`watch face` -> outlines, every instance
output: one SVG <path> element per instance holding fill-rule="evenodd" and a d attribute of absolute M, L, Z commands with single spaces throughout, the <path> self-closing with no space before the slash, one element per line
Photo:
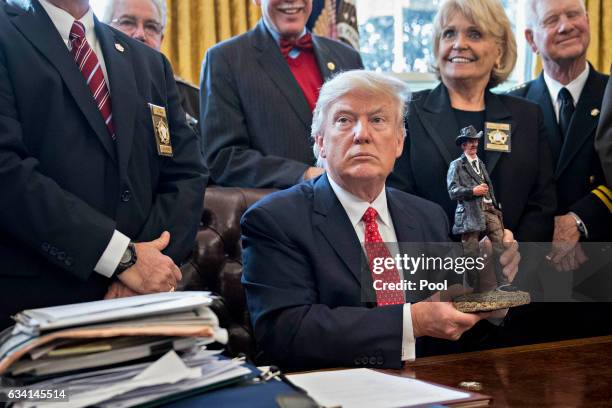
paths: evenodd
<path fill-rule="evenodd" d="M 124 253 L 120 261 L 120 263 L 127 263 L 131 261 L 132 257 L 132 253 L 131 248 L 128 247 Z"/>

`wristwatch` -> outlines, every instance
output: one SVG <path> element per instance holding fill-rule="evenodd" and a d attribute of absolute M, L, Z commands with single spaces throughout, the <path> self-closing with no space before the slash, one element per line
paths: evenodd
<path fill-rule="evenodd" d="M 575 213 L 571 212 L 568 213 L 573 216 L 576 222 L 576 226 L 582 238 L 587 238 L 587 232 L 586 227 L 584 223 Z"/>
<path fill-rule="evenodd" d="M 115 271 L 115 276 L 117 276 L 135 264 L 137 260 L 137 256 L 134 244 L 130 242 L 123 255 Z"/>

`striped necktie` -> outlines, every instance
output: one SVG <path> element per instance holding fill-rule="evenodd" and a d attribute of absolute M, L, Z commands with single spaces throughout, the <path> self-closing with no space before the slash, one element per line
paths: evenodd
<path fill-rule="evenodd" d="M 107 127 L 109 134 L 114 141 L 115 135 L 112 119 L 112 114 L 110 94 L 104 78 L 103 72 L 97 57 L 87 41 L 85 35 L 85 27 L 81 22 L 75 20 L 72 26 L 69 37 L 71 48 L 70 52 L 83 75 L 92 93 L 93 97 Z"/>

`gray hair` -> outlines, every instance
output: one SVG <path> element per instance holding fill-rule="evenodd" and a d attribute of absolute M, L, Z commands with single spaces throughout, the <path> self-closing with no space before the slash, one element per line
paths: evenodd
<path fill-rule="evenodd" d="M 493 87 L 502 83 L 508 78 L 515 66 L 517 57 L 517 46 L 510 22 L 500 1 L 496 0 L 446 0 L 440 7 L 434 19 L 434 40 L 433 51 L 436 61 L 433 67 L 439 79 L 440 74 L 437 62 L 442 31 L 447 23 L 456 13 L 460 13 L 485 33 L 493 36 L 500 45 L 502 49 L 501 63 L 492 69 L 489 86 Z"/>
<path fill-rule="evenodd" d="M 160 22 L 162 26 L 162 29 L 165 29 L 167 21 L 167 7 L 166 0 L 149 0 L 154 4 L 157 9 L 160 16 Z M 115 12 L 116 3 L 121 0 L 114 0 L 110 0 L 107 5 L 105 9 L 101 18 L 104 23 L 110 24 L 112 19 Z M 128 0 L 122 0 L 123 1 L 130 1 Z"/>
<path fill-rule="evenodd" d="M 539 17 L 537 13 L 537 5 L 541 0 L 526 0 L 525 5 L 526 26 L 528 29 L 532 29 L 538 25 L 538 21 Z M 579 0 L 584 12 L 586 13 L 586 9 L 585 5 L 584 0 Z"/>
<path fill-rule="evenodd" d="M 322 135 L 329 110 L 333 104 L 346 95 L 353 92 L 363 92 L 374 96 L 390 98 L 397 107 L 398 117 L 398 124 L 404 137 L 406 133 L 404 124 L 406 105 L 410 98 L 410 93 L 407 85 L 400 80 L 386 74 L 363 70 L 352 70 L 339 73 L 330 80 L 323 84 L 313 114 L 313 119 L 311 129 L 311 136 L 314 142 L 313 147 L 313 152 L 317 161 L 317 166 L 324 167 L 324 160 L 320 155 L 320 149 L 316 141 L 317 135 Z"/>

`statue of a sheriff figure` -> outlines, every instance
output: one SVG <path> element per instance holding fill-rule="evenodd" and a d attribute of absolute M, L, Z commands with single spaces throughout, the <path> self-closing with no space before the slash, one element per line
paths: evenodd
<path fill-rule="evenodd" d="M 471 125 L 462 129 L 455 143 L 463 149 L 463 155 L 451 163 L 447 175 L 447 186 L 451 199 L 457 200 L 457 205 L 452 233 L 461 236 L 465 256 L 474 257 L 479 256 L 479 242 L 482 234 L 488 236 L 493 247 L 495 277 L 497 281 L 497 287 L 494 292 L 483 294 L 478 292 L 472 302 L 479 303 L 479 310 L 492 310 L 501 307 L 500 301 L 506 307 L 516 305 L 516 294 L 521 298 L 518 303 L 528 303 L 525 298 L 528 294 L 519 291 L 512 285 L 508 281 L 497 261 L 504 249 L 503 238 L 504 230 L 501 207 L 496 199 L 492 183 L 483 161 L 478 158 L 477 154 L 479 141 L 483 135 Z M 479 270 L 473 270 L 467 274 L 467 283 L 477 292 L 482 291 Z M 503 292 L 514 292 L 509 296 L 505 296 Z M 482 303 L 490 303 L 483 307 Z"/>

